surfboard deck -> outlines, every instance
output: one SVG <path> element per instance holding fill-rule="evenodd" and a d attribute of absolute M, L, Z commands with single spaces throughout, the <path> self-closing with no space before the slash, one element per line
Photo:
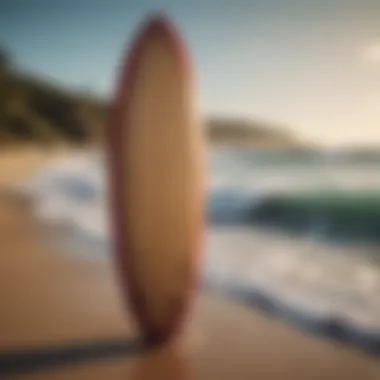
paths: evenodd
<path fill-rule="evenodd" d="M 204 196 L 203 175 L 204 156 L 203 135 L 197 117 L 192 74 L 187 54 L 182 41 L 169 21 L 159 16 L 150 19 L 143 25 L 126 57 L 122 66 L 109 127 L 108 141 L 111 203 L 115 249 L 123 290 L 136 317 L 144 338 L 152 342 L 160 342 L 168 339 L 178 330 L 190 304 L 195 285 L 203 232 L 203 200 Z"/>

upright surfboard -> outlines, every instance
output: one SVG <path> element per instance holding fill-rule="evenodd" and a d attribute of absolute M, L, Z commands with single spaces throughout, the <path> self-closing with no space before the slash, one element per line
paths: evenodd
<path fill-rule="evenodd" d="M 163 17 L 153 17 L 143 25 L 124 60 L 119 78 L 107 136 L 109 160 L 112 229 L 117 260 L 125 295 L 140 327 L 143 337 L 151 343 L 161 343 L 172 337 L 179 329 L 189 308 L 196 283 L 200 252 L 202 248 L 204 183 L 203 184 L 204 146 L 203 136 L 196 111 L 194 81 L 184 45 L 171 23 Z"/>

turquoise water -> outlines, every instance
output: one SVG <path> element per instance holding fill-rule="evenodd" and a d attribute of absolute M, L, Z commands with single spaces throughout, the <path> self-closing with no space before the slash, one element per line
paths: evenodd
<path fill-rule="evenodd" d="M 216 186 L 210 196 L 209 209 L 210 223 L 234 224 L 239 223 L 264 228 L 275 228 L 292 234 L 305 235 L 312 235 L 317 238 L 334 242 L 367 242 L 373 244 L 380 243 L 380 153 L 375 152 L 358 154 L 308 151 L 266 151 L 233 150 L 215 153 L 211 159 Z"/>

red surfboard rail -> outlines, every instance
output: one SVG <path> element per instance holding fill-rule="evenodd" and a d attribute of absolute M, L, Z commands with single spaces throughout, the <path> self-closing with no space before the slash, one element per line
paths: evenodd
<path fill-rule="evenodd" d="M 164 40 L 177 63 L 181 73 L 179 80 L 183 81 L 188 92 L 192 92 L 194 88 L 194 79 L 189 60 L 188 54 L 178 33 L 170 21 L 161 15 L 154 15 L 140 29 L 131 47 L 124 58 L 117 82 L 115 97 L 110 112 L 110 118 L 106 136 L 108 158 L 109 186 L 109 197 L 111 220 L 111 233 L 121 285 L 130 310 L 133 312 L 144 339 L 151 343 L 162 343 L 170 339 L 179 331 L 190 308 L 197 283 L 204 233 L 204 197 L 205 191 L 203 171 L 204 163 L 204 152 L 202 132 L 188 132 L 196 135 L 192 141 L 193 146 L 186 150 L 188 156 L 185 160 L 190 158 L 190 167 L 194 169 L 197 173 L 191 173 L 196 183 L 192 188 L 196 194 L 190 196 L 194 203 L 187 233 L 191 235 L 191 239 L 185 239 L 188 243 L 185 248 L 186 254 L 185 260 L 190 266 L 185 272 L 183 281 L 181 295 L 172 306 L 166 322 L 159 325 L 154 323 L 149 306 L 149 300 L 138 276 L 137 266 L 140 258 L 136 248 L 133 244 L 134 237 L 132 233 L 134 221 L 130 219 L 126 192 L 135 185 L 126 174 L 131 167 L 126 164 L 126 152 L 132 148 L 126 142 L 132 138 L 128 133 L 137 127 L 131 121 L 129 115 L 134 112 L 132 107 L 138 81 L 138 74 L 144 52 L 155 37 Z M 195 111 L 184 115 L 185 121 L 184 126 L 189 127 L 189 117 L 196 119 Z M 166 260 L 164 254 L 161 260 Z M 147 113 L 155 110 L 146 110 Z M 182 129 L 182 124 L 177 126 Z M 157 189 L 161 184 L 157 183 Z M 160 217 L 164 221 L 165 217 Z"/>

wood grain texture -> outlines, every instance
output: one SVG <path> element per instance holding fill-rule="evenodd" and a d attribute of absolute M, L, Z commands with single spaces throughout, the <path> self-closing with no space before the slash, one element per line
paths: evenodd
<path fill-rule="evenodd" d="M 126 58 L 126 63 L 122 70 L 110 125 L 109 143 L 111 198 L 115 248 L 120 266 L 122 283 L 145 338 L 153 342 L 161 342 L 172 336 L 178 329 L 189 305 L 194 288 L 203 231 L 203 199 L 204 195 L 203 172 L 203 137 L 195 109 L 193 81 L 186 53 L 177 33 L 168 21 L 159 17 L 154 17 L 145 24 Z"/>

